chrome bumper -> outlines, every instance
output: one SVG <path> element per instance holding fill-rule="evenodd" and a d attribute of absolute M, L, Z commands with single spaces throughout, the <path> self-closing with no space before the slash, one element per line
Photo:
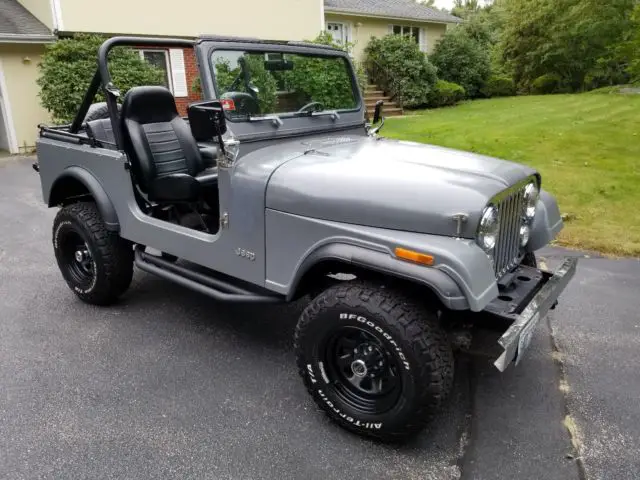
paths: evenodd
<path fill-rule="evenodd" d="M 522 354 L 529 344 L 536 326 L 548 313 L 575 274 L 578 262 L 578 258 L 566 258 L 562 264 L 550 275 L 545 283 L 516 318 L 514 322 L 501 337 L 497 343 L 505 350 L 493 364 L 502 372 L 514 361 L 517 365 L 522 358 Z"/>

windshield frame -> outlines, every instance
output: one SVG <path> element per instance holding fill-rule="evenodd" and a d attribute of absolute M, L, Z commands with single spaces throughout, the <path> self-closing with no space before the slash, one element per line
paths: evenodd
<path fill-rule="evenodd" d="M 346 114 L 360 112 L 364 105 L 362 96 L 353 64 L 347 52 L 329 47 L 324 48 L 320 45 L 297 43 L 279 43 L 264 41 L 253 43 L 241 43 L 229 42 L 225 45 L 217 42 L 206 51 L 207 64 L 211 76 L 214 98 L 219 98 L 221 94 L 217 88 L 216 71 L 213 60 L 216 51 L 231 51 L 290 54 L 295 55 L 307 55 L 325 58 L 338 58 L 345 63 L 347 73 L 350 77 L 351 85 L 354 96 L 355 108 L 337 110 L 341 114 Z M 271 112 L 261 116 L 277 115 L 283 122 L 310 117 L 295 115 L 296 112 L 285 112 L 279 113 Z M 251 123 L 249 119 L 231 118 L 227 115 L 227 121 L 237 124 Z"/>

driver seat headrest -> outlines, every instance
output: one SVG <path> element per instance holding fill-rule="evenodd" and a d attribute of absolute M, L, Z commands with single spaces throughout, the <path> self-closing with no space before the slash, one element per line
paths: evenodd
<path fill-rule="evenodd" d="M 127 119 L 143 124 L 163 122 L 169 122 L 179 116 L 176 105 L 174 96 L 167 88 L 159 86 L 140 86 L 131 88 L 126 94 L 123 101 L 121 117 Z"/>

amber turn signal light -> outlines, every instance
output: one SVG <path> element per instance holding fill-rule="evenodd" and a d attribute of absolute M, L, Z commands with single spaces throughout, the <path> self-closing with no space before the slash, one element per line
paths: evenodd
<path fill-rule="evenodd" d="M 395 250 L 396 257 L 412 262 L 430 266 L 434 265 L 434 258 L 433 256 L 418 252 L 398 247 Z"/>

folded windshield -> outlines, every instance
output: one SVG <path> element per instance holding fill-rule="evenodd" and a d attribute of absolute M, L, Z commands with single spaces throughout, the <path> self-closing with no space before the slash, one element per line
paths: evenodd
<path fill-rule="evenodd" d="M 337 112 L 355 109 L 358 105 L 349 65 L 345 58 L 316 55 L 260 51 L 215 50 L 211 58 L 215 76 L 216 94 L 222 102 L 228 119 L 235 121 L 255 121 L 263 116 L 281 118 L 299 116 L 322 117 L 319 112 Z"/>

